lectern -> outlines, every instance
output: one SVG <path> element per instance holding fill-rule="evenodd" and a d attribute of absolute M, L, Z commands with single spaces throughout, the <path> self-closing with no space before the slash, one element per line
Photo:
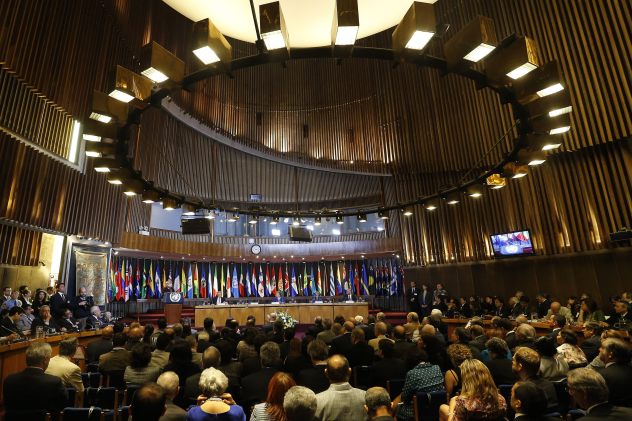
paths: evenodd
<path fill-rule="evenodd" d="M 172 324 L 179 323 L 181 318 L 183 302 L 184 298 L 182 294 L 178 292 L 172 292 L 165 295 L 165 317 L 168 324 Z"/>

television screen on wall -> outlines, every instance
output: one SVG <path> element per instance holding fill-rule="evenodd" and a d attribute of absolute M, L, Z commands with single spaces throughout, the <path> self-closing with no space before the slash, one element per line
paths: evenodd
<path fill-rule="evenodd" d="M 495 234 L 490 236 L 495 257 L 506 257 L 532 255 L 535 254 L 529 230 L 523 230 L 514 232 Z"/>

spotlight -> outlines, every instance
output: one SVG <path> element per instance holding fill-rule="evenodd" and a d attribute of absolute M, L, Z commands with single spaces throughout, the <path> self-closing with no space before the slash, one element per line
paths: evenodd
<path fill-rule="evenodd" d="M 524 165 L 535 166 L 540 165 L 546 161 L 546 153 L 541 150 L 534 150 L 522 149 L 518 151 L 518 163 Z"/>
<path fill-rule="evenodd" d="M 377 215 L 379 219 L 385 220 L 389 219 L 388 213 L 385 211 L 379 211 Z"/>
<path fill-rule="evenodd" d="M 108 158 L 96 158 L 93 162 L 93 167 L 96 172 L 102 172 L 106 173 L 111 171 L 111 170 L 120 168 L 120 161 L 116 159 Z"/>
<path fill-rule="evenodd" d="M 493 51 L 497 44 L 497 40 L 493 22 L 489 17 L 477 16 L 444 44 L 444 52 L 449 68 L 455 68 L 464 60 L 475 63 L 481 60 Z"/>
<path fill-rule="evenodd" d="M 123 193 L 128 196 L 133 196 L 142 193 L 144 188 L 144 183 L 140 180 L 135 179 L 132 179 L 124 181 L 123 186 Z"/>
<path fill-rule="evenodd" d="M 120 168 L 113 172 L 109 172 L 106 177 L 108 182 L 115 185 L 121 185 L 126 179 L 130 179 L 132 176 L 131 172 L 125 168 Z"/>
<path fill-rule="evenodd" d="M 526 142 L 530 149 L 535 150 L 547 151 L 556 149 L 560 147 L 562 143 L 559 136 L 549 135 L 540 135 L 528 134 Z"/>
<path fill-rule="evenodd" d="M 205 218 L 211 220 L 215 219 L 215 211 L 213 210 L 208 210 L 206 211 L 205 212 Z"/>
<path fill-rule="evenodd" d="M 478 198 L 482 197 L 483 193 L 483 185 L 477 183 L 466 188 L 466 192 L 470 197 L 474 198 Z"/>
<path fill-rule="evenodd" d="M 413 215 L 413 211 L 411 206 L 406 206 L 408 207 L 404 207 L 402 210 L 404 216 L 408 217 Z"/>
<path fill-rule="evenodd" d="M 404 16 L 392 34 L 392 46 L 394 51 L 398 54 L 402 54 L 406 49 L 419 51 L 423 50 L 435 34 L 436 28 L 436 22 L 433 4 L 423 3 L 415 1 Z"/>
<path fill-rule="evenodd" d="M 298 226 L 300 225 L 300 221 L 298 217 L 294 217 L 292 223 L 293 226 Z"/>
<path fill-rule="evenodd" d="M 536 133 L 547 133 L 551 135 L 555 135 L 564 133 L 570 130 L 570 114 L 562 114 L 557 116 L 548 118 L 544 117 L 536 119 L 531 122 L 533 128 Z"/>
<path fill-rule="evenodd" d="M 512 87 L 518 101 L 522 104 L 526 104 L 534 100 L 552 95 L 565 89 L 561 83 L 559 67 L 557 61 L 551 61 L 531 72 L 523 78 L 514 82 Z"/>
<path fill-rule="evenodd" d="M 445 196 L 446 203 L 449 205 L 455 205 L 459 203 L 460 201 L 460 192 L 456 191 L 458 192 L 453 192 Z"/>
<path fill-rule="evenodd" d="M 277 225 L 279 222 L 279 217 L 275 217 L 277 216 L 273 217 L 270 223 L 270 225 Z"/>
<path fill-rule="evenodd" d="M 232 59 L 232 47 L 221 33 L 209 19 L 205 19 L 195 23 L 193 29 L 193 52 L 199 60 L 206 65 L 221 62 L 225 64 L 229 63 Z"/>
<path fill-rule="evenodd" d="M 148 79 L 129 70 L 119 65 L 117 65 L 115 70 L 110 78 L 109 83 L 110 89 L 108 95 L 113 98 L 124 103 L 128 103 L 135 99 L 142 101 L 144 101 L 151 96 L 152 82 Z"/>
<path fill-rule="evenodd" d="M 492 188 L 493 189 L 500 189 L 506 186 L 506 179 L 500 174 L 496 173 L 487 177 L 486 182 L 486 184 Z"/>
<path fill-rule="evenodd" d="M 336 219 L 336 223 L 339 224 L 339 225 L 344 223 L 344 217 L 342 216 L 337 216 Z"/>
<path fill-rule="evenodd" d="M 115 155 L 116 149 L 116 145 L 112 144 L 103 143 L 97 142 L 88 142 L 85 147 L 85 152 L 86 156 L 91 157 L 97 157 L 110 156 Z"/>
<path fill-rule="evenodd" d="M 174 82 L 179 83 L 183 80 L 185 71 L 185 65 L 183 61 L 166 49 L 157 43 L 152 41 L 141 48 L 140 61 L 141 74 L 156 83 L 161 83 L 170 79 Z"/>
<path fill-rule="evenodd" d="M 514 80 L 522 77 L 537 68 L 538 64 L 535 43 L 532 39 L 525 37 L 518 37 L 512 41 L 506 46 L 497 50 L 491 55 L 487 59 L 485 63 L 485 69 L 488 76 L 491 80 L 498 81 L 503 81 L 506 76 Z"/>
<path fill-rule="evenodd" d="M 367 219 L 366 214 L 360 214 L 358 215 L 357 216 L 357 220 L 362 223 L 367 222 Z"/>
<path fill-rule="evenodd" d="M 184 203 L 181 205 L 182 211 L 182 215 L 189 216 L 194 216 L 196 213 L 197 207 L 194 205 L 188 203 Z"/>
<path fill-rule="evenodd" d="M 167 211 L 170 211 L 179 208 L 179 204 L 176 199 L 166 197 L 162 199 L 163 205 L 163 209 Z"/>
<path fill-rule="evenodd" d="M 268 51 L 278 50 L 286 48 L 289 52 L 289 38 L 279 0 L 278 1 L 260 5 L 259 8 L 260 26 L 261 36 L 265 44 Z"/>
<path fill-rule="evenodd" d="M 335 5 L 333 26 L 332 27 L 332 41 L 335 46 L 351 46 L 355 43 L 359 27 L 359 20 L 357 0 L 336 0 Z"/>
<path fill-rule="evenodd" d="M 524 177 L 528 174 L 528 165 L 519 165 L 514 162 L 508 162 L 503 168 L 503 175 L 516 179 Z"/>
<path fill-rule="evenodd" d="M 254 215 L 251 215 L 248 222 L 249 224 L 254 225 L 258 223 L 258 216 Z"/>
<path fill-rule="evenodd" d="M 569 93 L 565 90 L 554 95 L 545 96 L 535 100 L 525 105 L 526 110 L 530 115 L 532 119 L 543 115 L 547 115 L 550 117 L 554 117 L 572 112 L 572 108 Z"/>
<path fill-rule="evenodd" d="M 104 93 L 99 91 L 93 91 L 90 119 L 98 121 L 102 123 L 109 123 L 114 119 L 123 122 L 127 121 L 128 111 L 128 107 L 127 105 L 116 100 Z"/>
<path fill-rule="evenodd" d="M 316 226 L 320 226 L 321 224 L 321 217 L 315 217 L 314 220 L 314 225 Z"/>
<path fill-rule="evenodd" d="M 240 217 L 239 217 L 238 213 L 233 213 L 228 219 L 229 222 L 235 222 L 239 221 Z"/>
<path fill-rule="evenodd" d="M 106 124 L 93 119 L 85 121 L 83 128 L 83 134 L 82 136 L 85 141 L 92 142 L 101 142 L 105 139 L 111 139 L 116 140 L 118 136 L 118 129 L 116 125 Z"/>
<path fill-rule="evenodd" d="M 153 190 L 147 190 L 142 193 L 142 202 L 148 204 L 152 204 L 160 201 L 160 197 L 159 193 Z"/>
<path fill-rule="evenodd" d="M 423 205 L 426 210 L 429 211 L 433 211 L 437 209 L 438 207 L 438 200 L 436 199 L 432 199 L 425 201 Z"/>

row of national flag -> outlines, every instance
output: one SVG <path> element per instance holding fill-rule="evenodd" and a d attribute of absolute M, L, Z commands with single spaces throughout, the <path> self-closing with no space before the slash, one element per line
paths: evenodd
<path fill-rule="evenodd" d="M 112 256 L 110 260 L 109 282 L 107 288 L 107 296 L 110 302 L 143 299 L 161 299 L 165 292 L 175 291 L 184 294 L 185 298 L 276 297 L 308 296 L 363 295 L 397 295 L 403 292 L 403 269 L 397 259 L 374 259 L 351 261 L 330 261 L 290 263 L 252 263 L 194 262 L 141 259 L 122 256 Z"/>

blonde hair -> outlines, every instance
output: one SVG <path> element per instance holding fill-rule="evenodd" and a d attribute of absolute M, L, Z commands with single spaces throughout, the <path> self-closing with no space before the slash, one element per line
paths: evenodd
<path fill-rule="evenodd" d="M 488 404 L 494 408 L 499 408 L 498 393 L 499 393 L 489 370 L 481 361 L 474 359 L 467 359 L 460 365 L 462 386 L 461 391 L 461 396 L 480 399 L 484 404 Z"/>

